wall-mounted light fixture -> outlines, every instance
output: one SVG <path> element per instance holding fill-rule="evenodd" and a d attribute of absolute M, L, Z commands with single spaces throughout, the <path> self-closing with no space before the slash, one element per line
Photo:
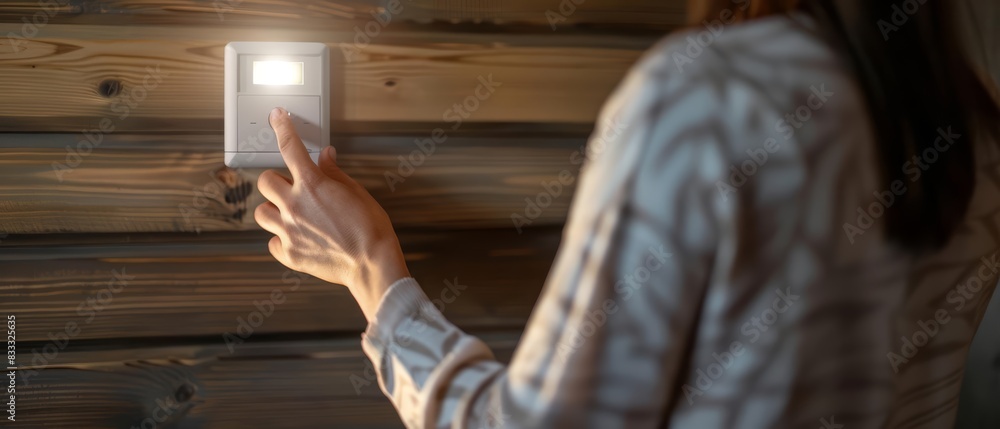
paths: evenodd
<path fill-rule="evenodd" d="M 323 147 L 329 146 L 330 130 L 329 70 L 328 47 L 320 43 L 261 42 L 232 42 L 225 47 L 225 164 L 230 167 L 284 167 L 274 133 L 268 122 L 268 116 L 275 107 L 282 107 L 288 111 L 303 142 L 316 162 Z"/>

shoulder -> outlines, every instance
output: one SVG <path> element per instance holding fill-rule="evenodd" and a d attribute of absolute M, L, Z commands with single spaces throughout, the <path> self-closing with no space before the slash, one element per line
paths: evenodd
<path fill-rule="evenodd" d="M 813 91 L 811 86 L 843 77 L 841 66 L 832 51 L 815 35 L 810 22 L 802 16 L 781 15 L 742 23 L 728 24 L 720 18 L 705 22 L 701 25 L 672 33 L 651 48 L 635 66 L 610 100 L 603 116 L 629 114 L 633 116 L 679 113 L 669 108 L 679 106 L 687 113 L 713 113 L 717 116 L 738 117 L 746 113 L 747 104 L 753 104 L 756 109 L 784 110 L 795 107 L 796 96 Z"/>
<path fill-rule="evenodd" d="M 797 21 L 786 15 L 737 24 L 727 24 L 720 19 L 671 34 L 652 47 L 635 66 L 611 98 L 602 113 L 599 128 L 606 131 L 627 129 L 634 138 L 614 142 L 618 145 L 642 144 L 646 151 L 673 152 L 688 142 L 707 139 L 724 146 L 722 153 L 738 149 L 750 130 L 759 133 L 766 123 L 781 119 L 784 112 L 795 109 L 798 99 L 813 92 L 811 81 L 820 86 L 837 66 L 832 54 Z"/>
<path fill-rule="evenodd" d="M 825 146 L 837 146 L 837 152 L 851 149 L 843 137 L 846 125 L 852 124 L 858 141 L 864 141 L 864 108 L 852 78 L 843 69 L 835 54 L 814 34 L 808 24 L 787 16 L 780 16 L 727 26 L 721 20 L 672 34 L 650 49 L 617 90 L 602 114 L 598 131 L 590 143 L 600 148 L 606 144 L 615 147 L 593 166 L 601 180 L 627 173 L 637 196 L 661 195 L 672 198 L 647 199 L 642 204 L 661 204 L 648 209 L 660 212 L 684 200 L 714 207 L 719 212 L 735 212 L 737 199 L 788 201 L 818 170 L 812 165 L 819 154 L 832 155 Z M 837 155 L 829 160 L 845 159 Z"/>
<path fill-rule="evenodd" d="M 863 98 L 852 76 L 846 70 L 836 54 L 816 35 L 810 21 L 801 16 L 782 15 L 728 26 L 720 18 L 697 27 L 677 32 L 667 37 L 647 52 L 612 98 L 603 117 L 628 118 L 630 125 L 652 138 L 640 139 L 653 150 L 675 151 L 676 141 L 692 140 L 693 136 L 709 134 L 712 139 L 722 145 L 722 151 L 730 161 L 746 159 L 746 151 L 772 139 L 789 143 L 791 151 L 813 149 L 804 146 L 829 143 L 823 136 L 841 133 L 845 125 L 865 123 Z"/>

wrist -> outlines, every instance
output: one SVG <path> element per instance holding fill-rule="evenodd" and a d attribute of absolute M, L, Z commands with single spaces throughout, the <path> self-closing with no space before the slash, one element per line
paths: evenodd
<path fill-rule="evenodd" d="M 364 315 L 369 322 L 373 320 L 379 305 L 391 285 L 404 278 L 410 277 L 402 252 L 398 245 L 387 244 L 382 246 L 376 246 L 372 251 L 367 259 L 367 269 L 363 270 L 358 281 L 351 289 Z"/>

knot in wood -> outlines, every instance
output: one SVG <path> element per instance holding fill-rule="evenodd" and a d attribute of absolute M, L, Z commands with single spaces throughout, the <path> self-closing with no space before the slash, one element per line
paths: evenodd
<path fill-rule="evenodd" d="M 106 79 L 99 84 L 98 91 L 101 96 L 108 98 L 114 97 L 121 93 L 123 88 L 123 84 L 120 80 L 116 79 Z"/>
<path fill-rule="evenodd" d="M 177 402 L 180 403 L 186 402 L 191 399 L 196 389 L 189 383 L 185 383 L 178 387 L 174 394 L 174 397 Z"/>

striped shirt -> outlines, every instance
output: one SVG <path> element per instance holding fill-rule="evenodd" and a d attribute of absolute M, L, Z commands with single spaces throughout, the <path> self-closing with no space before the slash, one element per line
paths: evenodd
<path fill-rule="evenodd" d="M 979 178 L 967 222 L 938 254 L 914 258 L 885 241 L 883 215 L 910 183 L 880 184 L 874 134 L 861 91 L 839 58 L 820 41 L 810 20 L 796 14 L 678 33 L 661 42 L 632 71 L 603 110 L 589 148 L 557 260 L 510 365 L 500 364 L 482 341 L 457 329 L 433 306 L 413 278 L 392 284 L 362 340 L 363 348 L 374 363 L 381 387 L 409 428 L 840 428 L 952 428 L 967 350 L 996 285 L 1000 236 L 1000 157 L 993 145 L 965 140 L 966 131 L 939 124 L 939 151 L 957 144 L 976 144 Z M 932 166 L 937 154 L 925 153 L 922 158 L 900 166 L 911 179 Z"/>

